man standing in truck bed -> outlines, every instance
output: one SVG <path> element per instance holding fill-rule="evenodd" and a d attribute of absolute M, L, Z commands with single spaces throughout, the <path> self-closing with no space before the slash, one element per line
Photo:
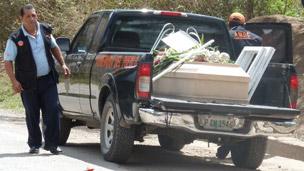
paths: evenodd
<path fill-rule="evenodd" d="M 262 44 L 262 38 L 259 36 L 249 31 L 244 28 L 245 22 L 245 18 L 241 13 L 235 12 L 230 15 L 228 21 L 229 19 L 229 28 L 230 28 L 229 32 L 232 39 L 235 53 L 235 58 L 236 60 L 242 50 L 245 46 L 261 46 Z M 227 156 L 229 152 L 231 147 L 227 146 L 228 145 L 223 145 L 218 148 L 216 155 L 218 158 L 223 159 Z"/>
<path fill-rule="evenodd" d="M 233 40 L 234 49 L 236 57 L 237 58 L 242 50 L 244 46 L 261 46 L 262 42 L 262 38 L 259 36 L 249 31 L 244 28 L 245 22 L 245 17 L 240 13 L 234 12 L 236 13 L 232 13 L 229 17 L 229 26 L 230 30 L 229 33 Z"/>

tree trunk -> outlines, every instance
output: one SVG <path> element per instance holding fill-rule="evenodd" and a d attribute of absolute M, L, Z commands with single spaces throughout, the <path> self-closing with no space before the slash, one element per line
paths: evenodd
<path fill-rule="evenodd" d="M 224 5 L 226 8 L 225 13 L 224 13 L 227 17 L 233 12 L 233 8 L 230 0 L 226 0 L 224 1 Z"/>
<path fill-rule="evenodd" d="M 247 20 L 251 19 L 251 18 L 255 17 L 254 14 L 254 0 L 247 0 L 245 7 L 246 11 L 246 16 Z"/>
<path fill-rule="evenodd" d="M 282 14 L 285 15 L 287 10 L 288 2 L 289 1 L 285 0 L 284 6 L 284 10 Z"/>

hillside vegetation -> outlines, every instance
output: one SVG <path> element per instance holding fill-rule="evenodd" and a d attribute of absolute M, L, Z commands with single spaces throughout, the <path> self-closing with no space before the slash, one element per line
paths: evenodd
<path fill-rule="evenodd" d="M 189 12 L 215 16 L 226 19 L 229 14 L 235 11 L 242 12 L 249 19 L 254 17 L 263 15 L 280 14 L 298 17 L 303 17 L 303 9 L 300 3 L 300 0 L 222 0 L 8 0 L 0 1 L 0 29 L 1 27 L 0 36 L 0 52 L 2 52 L 9 34 L 19 26 L 20 22 L 18 16 L 20 7 L 28 3 L 33 3 L 39 15 L 39 19 L 52 24 L 55 29 L 55 35 L 58 35 L 72 37 L 83 21 L 88 15 L 94 11 L 104 9 L 113 9 L 117 8 L 128 9 L 139 9 L 143 8 Z"/>

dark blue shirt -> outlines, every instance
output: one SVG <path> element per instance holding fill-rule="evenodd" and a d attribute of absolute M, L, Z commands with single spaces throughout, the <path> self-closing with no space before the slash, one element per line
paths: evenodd
<path fill-rule="evenodd" d="M 244 46 L 261 46 L 262 42 L 262 38 L 259 36 L 247 30 L 242 26 L 236 26 L 230 29 L 232 30 L 229 31 L 231 38 L 232 36 L 233 41 L 234 49 L 236 57 L 238 57 Z"/>

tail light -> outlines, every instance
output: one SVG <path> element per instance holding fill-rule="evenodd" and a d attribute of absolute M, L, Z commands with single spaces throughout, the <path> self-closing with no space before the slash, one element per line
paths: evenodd
<path fill-rule="evenodd" d="M 147 63 L 144 63 L 139 65 L 137 74 L 136 83 L 136 94 L 138 99 L 149 99 L 151 95 L 151 75 L 152 65 Z"/>
<path fill-rule="evenodd" d="M 295 108 L 293 109 L 297 108 L 297 104 L 298 92 L 298 87 L 299 83 L 298 82 L 298 78 L 296 74 L 292 74 L 290 77 L 289 85 L 290 89 L 290 102 L 289 107 L 291 108 Z"/>

